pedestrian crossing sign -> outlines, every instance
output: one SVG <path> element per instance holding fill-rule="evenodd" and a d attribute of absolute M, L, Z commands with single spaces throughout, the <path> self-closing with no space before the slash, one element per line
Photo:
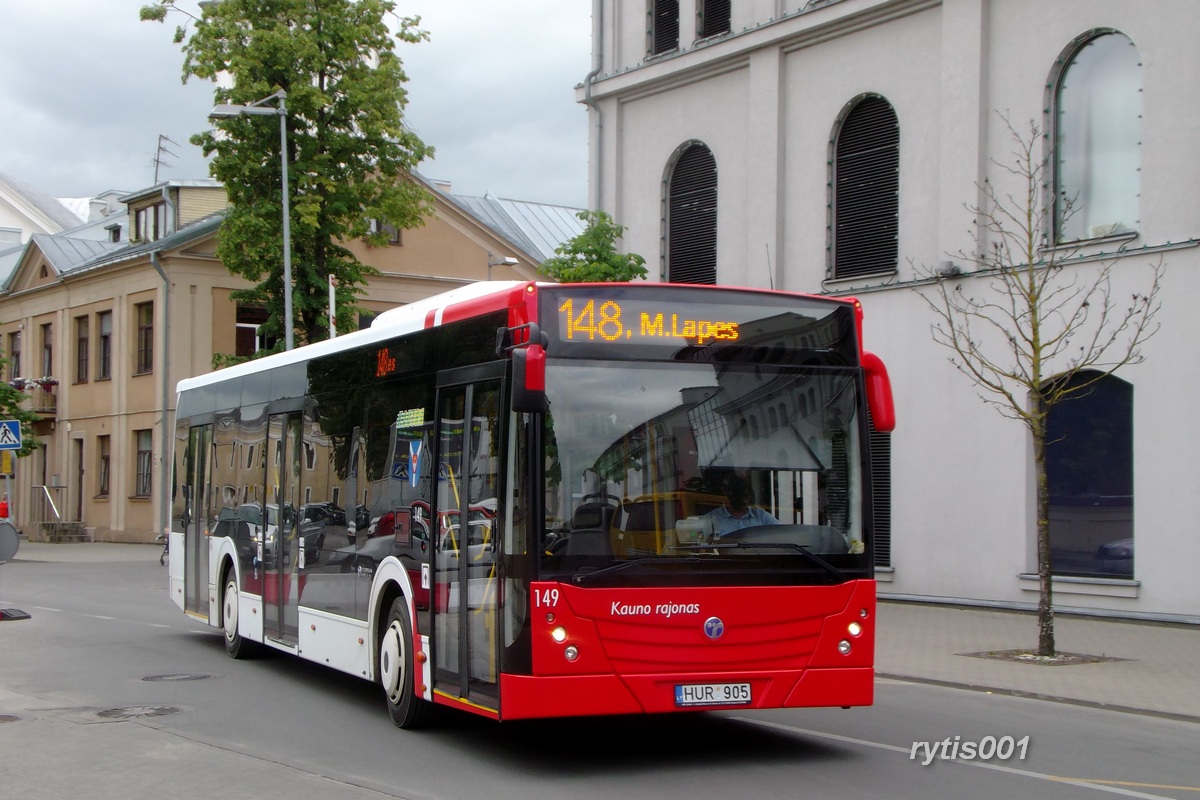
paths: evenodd
<path fill-rule="evenodd" d="M 17 450 L 21 449 L 22 441 L 20 424 L 18 420 L 0 420 L 0 451 L 7 450 Z"/>

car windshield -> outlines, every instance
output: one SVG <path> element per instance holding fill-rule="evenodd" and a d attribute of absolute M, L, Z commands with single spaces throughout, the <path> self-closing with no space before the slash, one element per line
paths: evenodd
<path fill-rule="evenodd" d="M 779 579 L 779 570 L 793 570 L 796 581 L 832 582 L 868 573 L 870 563 L 862 500 L 861 425 L 856 371 L 839 368 L 752 364 L 671 364 L 588 361 L 560 361 L 547 364 L 549 411 L 545 414 L 546 504 L 542 568 L 544 576 L 568 575 L 580 582 L 633 581 L 652 583 L 699 570 L 728 576 L 729 580 Z"/>
<path fill-rule="evenodd" d="M 237 513 L 239 518 L 253 525 L 261 525 L 262 521 L 261 511 L 261 507 L 256 504 L 247 504 L 239 507 Z"/>

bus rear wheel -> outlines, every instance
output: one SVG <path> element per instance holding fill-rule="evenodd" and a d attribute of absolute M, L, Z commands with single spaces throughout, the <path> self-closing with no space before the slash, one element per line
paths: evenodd
<path fill-rule="evenodd" d="M 395 725 L 403 729 L 412 729 L 424 727 L 432 720 L 433 704 L 416 695 L 413 656 L 411 649 L 413 640 L 407 602 L 401 597 L 394 599 L 389 610 L 387 625 L 381 637 L 378 656 L 378 673 L 384 690 L 390 716 Z"/>

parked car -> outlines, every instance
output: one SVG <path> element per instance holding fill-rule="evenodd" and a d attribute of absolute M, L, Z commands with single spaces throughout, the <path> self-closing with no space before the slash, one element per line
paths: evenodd
<path fill-rule="evenodd" d="M 424 520 L 413 520 L 410 540 L 406 543 L 397 542 L 394 532 L 388 535 L 381 535 L 369 538 L 359 544 L 340 548 L 330 553 L 324 566 L 326 571 L 353 572 L 361 572 L 372 573 L 379 563 L 390 555 L 404 560 L 407 569 L 412 567 L 413 558 L 421 558 L 428 545 L 429 535 Z"/>
<path fill-rule="evenodd" d="M 271 565 L 275 562 L 274 552 L 276 533 L 280 524 L 280 508 L 278 504 L 266 504 L 266 519 L 263 518 L 263 506 L 257 503 L 244 503 L 233 509 L 233 519 L 247 523 L 249 541 L 239 545 L 239 552 L 246 547 L 257 548 L 258 544 L 262 543 L 262 558 L 264 563 Z M 324 542 L 324 525 L 311 521 L 306 523 L 301 521 L 297 531 L 303 543 L 306 564 L 318 563 Z M 282 511 L 285 522 L 291 523 L 295 518 L 296 513 L 290 504 L 284 504 Z M 235 544 L 245 539 L 244 535 L 235 534 Z M 222 509 L 223 516 L 230 509 Z"/>
<path fill-rule="evenodd" d="M 299 523 L 302 527 L 306 525 L 315 526 L 319 525 L 324 527 L 335 526 L 344 526 L 348 523 L 345 510 L 331 502 L 316 502 L 301 505 L 299 511 Z"/>

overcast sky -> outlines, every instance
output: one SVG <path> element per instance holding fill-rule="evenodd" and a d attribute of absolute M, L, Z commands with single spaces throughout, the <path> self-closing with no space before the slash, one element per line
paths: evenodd
<path fill-rule="evenodd" d="M 157 180 L 209 177 L 204 158 L 187 140 L 208 125 L 213 85 L 194 79 L 181 83 L 182 53 L 171 37 L 182 16 L 170 13 L 165 24 L 138 21 L 138 9 L 149 0 L 0 0 L 0 171 L 57 197 L 86 197 L 111 189 L 134 191 L 155 183 L 154 157 L 161 135 L 168 137 Z M 410 81 L 406 121 L 437 154 L 417 169 L 428 178 L 450 181 L 455 194 L 494 196 L 584 208 L 587 200 L 587 128 L 585 107 L 575 101 L 575 89 L 590 69 L 591 0 L 397 0 L 397 14 L 420 15 L 431 40 L 414 45 L 396 43 Z"/>

